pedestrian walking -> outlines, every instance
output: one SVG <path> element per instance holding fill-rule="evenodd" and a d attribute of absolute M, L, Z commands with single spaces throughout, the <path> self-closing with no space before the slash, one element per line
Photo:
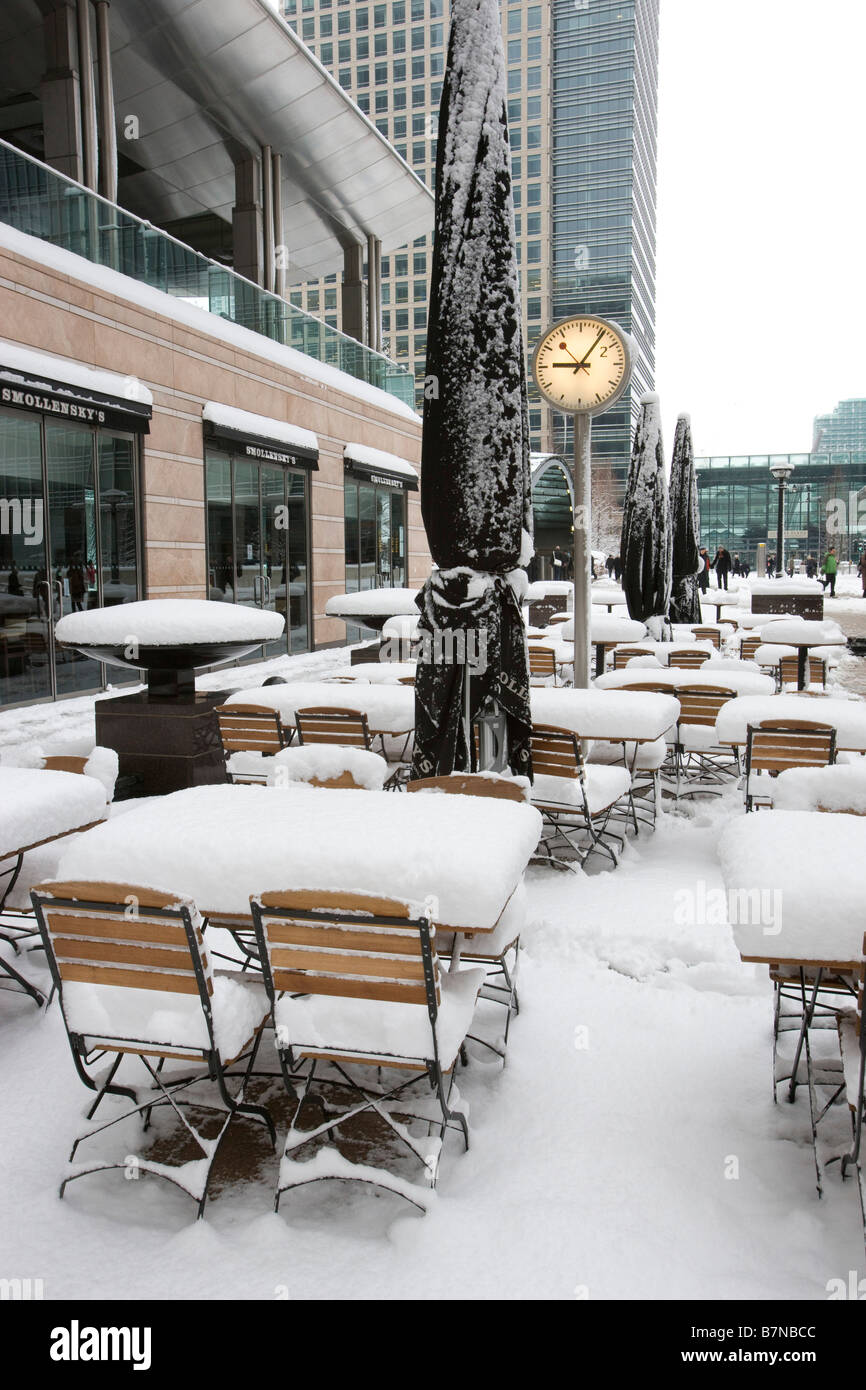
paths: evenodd
<path fill-rule="evenodd" d="M 731 558 L 730 554 L 725 547 L 719 546 L 713 561 L 712 566 L 716 571 L 719 588 L 728 589 L 728 579 L 731 569 Z"/>
<path fill-rule="evenodd" d="M 830 545 L 826 553 L 823 566 L 824 579 L 822 581 L 825 592 L 829 584 L 830 589 L 830 597 L 835 599 L 835 586 L 836 582 L 838 565 L 834 547 Z"/>
<path fill-rule="evenodd" d="M 705 547 L 701 547 L 699 551 L 699 555 L 701 567 L 698 573 L 698 583 L 702 593 L 707 594 L 709 583 L 710 561 L 708 553 Z"/>

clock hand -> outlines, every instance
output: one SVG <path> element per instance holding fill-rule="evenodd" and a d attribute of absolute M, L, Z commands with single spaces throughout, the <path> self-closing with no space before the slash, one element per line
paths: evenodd
<path fill-rule="evenodd" d="M 549 365 L 555 368 L 570 368 L 575 372 L 585 365 L 585 364 L 577 362 L 575 358 L 576 365 L 571 362 L 554 362 Z"/>
<path fill-rule="evenodd" d="M 578 365 L 582 367 L 587 367 L 587 359 L 593 351 L 604 334 L 604 330 L 602 329 L 593 343 L 584 355 L 584 357 Z"/>

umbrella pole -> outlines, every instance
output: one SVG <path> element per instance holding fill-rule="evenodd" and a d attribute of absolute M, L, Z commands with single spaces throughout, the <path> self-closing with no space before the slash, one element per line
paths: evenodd
<path fill-rule="evenodd" d="M 591 589 L 591 415 L 584 413 L 574 414 L 574 466 L 573 470 L 574 502 L 574 686 L 578 689 L 587 689 L 590 683 Z"/>
<path fill-rule="evenodd" d="M 469 760 L 469 768 L 472 769 L 474 760 L 473 755 L 471 712 L 471 671 L 467 660 L 464 665 L 464 727 L 466 742 L 466 747 Z"/>

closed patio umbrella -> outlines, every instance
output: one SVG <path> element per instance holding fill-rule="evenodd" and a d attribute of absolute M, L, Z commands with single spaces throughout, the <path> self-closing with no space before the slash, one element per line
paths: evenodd
<path fill-rule="evenodd" d="M 630 616 L 646 624 L 650 637 L 656 640 L 669 639 L 671 630 L 667 615 L 671 592 L 672 572 L 671 528 L 661 429 L 661 420 L 658 396 L 649 392 L 641 398 L 641 411 L 634 437 L 624 505 L 622 534 L 623 586 Z"/>
<path fill-rule="evenodd" d="M 528 666 L 520 598 L 527 577 L 520 569 L 532 556 L 528 416 L 506 109 L 505 67 L 498 0 L 454 0 L 438 133 L 435 236 L 429 312 L 421 478 L 422 514 L 435 568 L 418 598 L 422 647 L 416 679 L 416 736 L 412 777 L 439 775 L 471 766 L 474 754 L 467 722 L 497 711 L 504 717 L 507 763 L 515 773 L 529 774 L 531 725 Z M 461 649 L 480 655 L 474 670 L 460 660 Z"/>
<path fill-rule="evenodd" d="M 669 500 L 672 534 L 672 582 L 669 616 L 672 623 L 689 624 L 700 624 L 702 620 L 697 578 L 700 567 L 699 542 L 700 529 L 698 499 L 691 432 L 690 417 L 686 414 L 678 416 L 673 452 L 669 492 Z"/>

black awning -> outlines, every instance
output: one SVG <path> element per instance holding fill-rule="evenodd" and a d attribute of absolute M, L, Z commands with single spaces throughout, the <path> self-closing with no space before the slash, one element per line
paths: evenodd
<path fill-rule="evenodd" d="M 344 470 L 346 475 L 363 481 L 390 486 L 407 491 L 417 491 L 419 486 L 418 478 L 383 465 L 372 464 L 345 457 L 344 462 Z"/>
<path fill-rule="evenodd" d="M 290 444 L 278 439 L 227 426 L 213 421 L 203 420 L 205 438 L 217 444 L 229 445 L 236 452 L 243 452 L 249 459 L 318 471 L 318 449 L 296 444 Z"/>
<path fill-rule="evenodd" d="M 18 369 L 0 365 L 0 406 L 11 406 L 33 410 L 90 425 L 144 433 L 149 432 L 152 406 L 131 396 L 114 396 L 40 375 L 34 376 Z"/>

